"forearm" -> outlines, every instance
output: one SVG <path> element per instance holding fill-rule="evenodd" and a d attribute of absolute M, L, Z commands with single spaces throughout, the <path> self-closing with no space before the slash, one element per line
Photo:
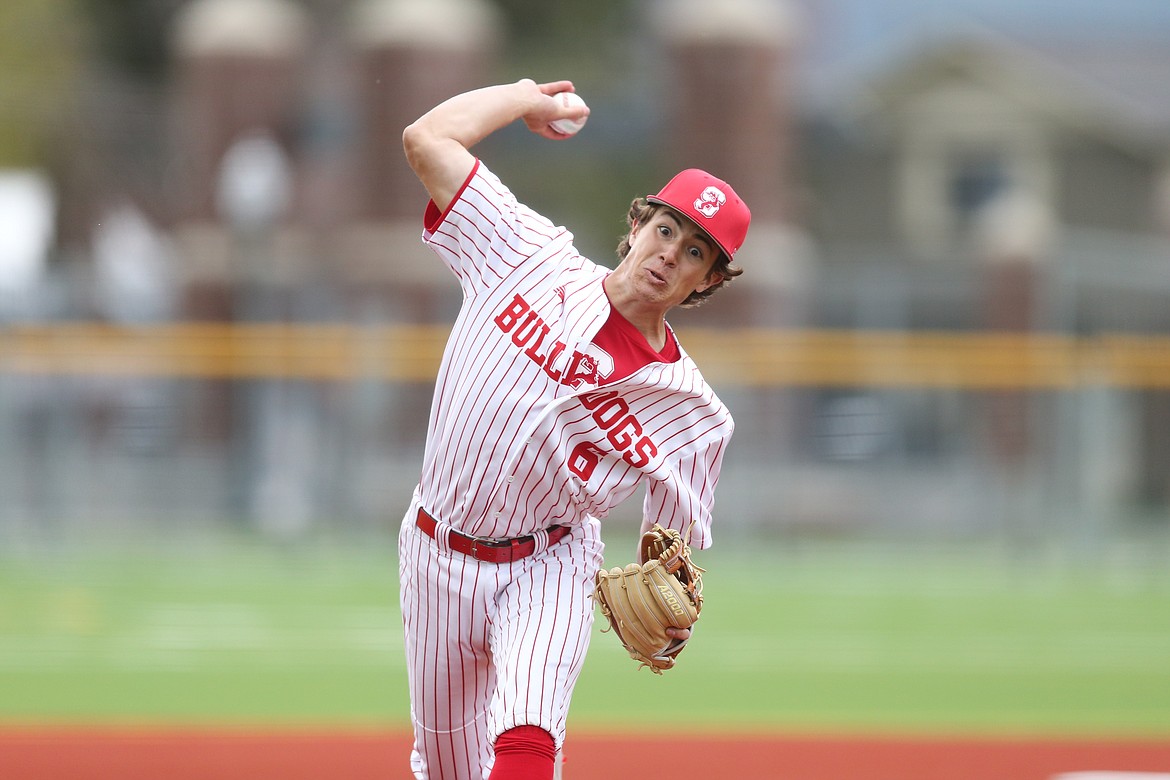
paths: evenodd
<path fill-rule="evenodd" d="M 539 87 L 531 80 L 527 79 L 515 83 L 491 86 L 457 95 L 439 104 L 406 128 L 403 134 L 404 151 L 409 164 L 440 208 L 446 207 L 470 172 L 474 162 L 470 149 L 489 135 L 536 110 L 544 96 Z"/>
<path fill-rule="evenodd" d="M 534 133 L 550 139 L 566 138 L 548 125 L 555 119 L 580 119 L 588 115 L 588 108 L 580 105 L 567 106 L 551 97 L 560 92 L 574 90 L 571 81 L 557 81 L 538 84 L 527 78 L 517 82 L 487 87 L 457 95 L 436 106 L 406 128 L 403 134 L 404 149 L 408 162 L 439 208 L 445 209 L 471 172 L 474 162 L 470 149 L 489 135 L 519 119 Z"/>
<path fill-rule="evenodd" d="M 530 78 L 514 83 L 485 87 L 454 96 L 436 106 L 405 129 L 404 138 L 408 159 L 421 152 L 425 153 L 428 144 L 452 142 L 466 149 L 470 149 L 489 135 L 519 119 L 537 107 L 543 96 L 536 84 Z"/>

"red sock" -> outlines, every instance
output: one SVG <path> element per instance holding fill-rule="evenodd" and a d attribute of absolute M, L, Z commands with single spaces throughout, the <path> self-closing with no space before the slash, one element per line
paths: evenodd
<path fill-rule="evenodd" d="M 551 735 L 541 727 L 525 725 L 513 728 L 500 735 L 495 744 L 495 762 L 488 780 L 552 780 L 556 753 L 555 743 Z"/>

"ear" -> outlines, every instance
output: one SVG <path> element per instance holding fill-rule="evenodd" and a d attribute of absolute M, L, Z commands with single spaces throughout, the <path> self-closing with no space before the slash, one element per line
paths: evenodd
<path fill-rule="evenodd" d="M 701 284 L 696 287 L 696 292 L 702 292 L 709 288 L 717 285 L 724 280 L 724 275 L 717 271 L 712 270 L 703 281 Z"/>

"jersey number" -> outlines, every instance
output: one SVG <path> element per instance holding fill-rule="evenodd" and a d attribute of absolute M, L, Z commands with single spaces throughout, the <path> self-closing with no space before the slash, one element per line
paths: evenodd
<path fill-rule="evenodd" d="M 583 482 L 587 482 L 604 454 L 603 450 L 589 442 L 582 442 L 575 446 L 569 456 L 568 467 L 571 472 L 580 478 Z"/>

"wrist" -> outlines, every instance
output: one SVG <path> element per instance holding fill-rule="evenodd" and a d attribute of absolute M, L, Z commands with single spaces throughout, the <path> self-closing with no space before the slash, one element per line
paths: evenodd
<path fill-rule="evenodd" d="M 523 78 L 511 85 L 515 97 L 518 114 L 517 118 L 523 118 L 538 108 L 545 96 L 535 81 L 530 78 Z"/>

